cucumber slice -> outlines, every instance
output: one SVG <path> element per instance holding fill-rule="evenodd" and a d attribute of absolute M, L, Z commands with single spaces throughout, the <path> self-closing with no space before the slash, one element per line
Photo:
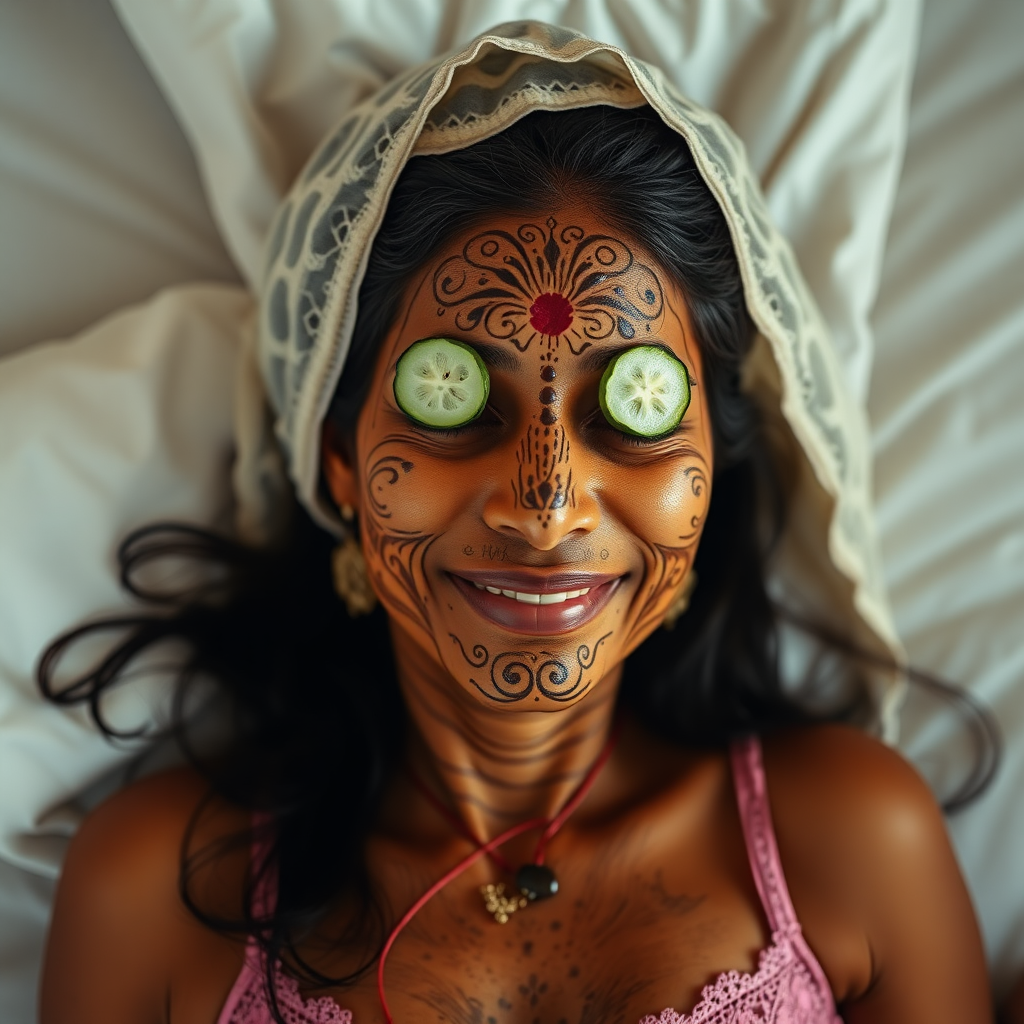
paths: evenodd
<path fill-rule="evenodd" d="M 675 430 L 690 403 L 690 383 L 687 368 L 677 357 L 661 348 L 646 345 L 629 348 L 614 358 L 604 371 L 599 388 L 599 399 L 602 411 L 609 422 L 622 431 L 636 436 L 652 438 Z"/>
<path fill-rule="evenodd" d="M 488 371 L 480 357 L 470 346 L 451 339 L 434 338 L 419 341 L 410 346 L 398 360 L 393 388 L 396 401 L 403 412 L 416 422 L 432 428 L 451 428 L 465 425 L 481 414 L 488 399 L 490 384 Z"/>

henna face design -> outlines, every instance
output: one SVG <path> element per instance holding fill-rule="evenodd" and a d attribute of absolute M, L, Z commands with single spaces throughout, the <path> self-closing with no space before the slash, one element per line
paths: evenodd
<path fill-rule="evenodd" d="M 491 657 L 487 648 L 480 644 L 474 645 L 471 652 L 467 652 L 461 640 L 454 634 L 449 634 L 466 663 L 473 669 L 481 670 L 476 678 L 471 676 L 470 683 L 488 699 L 501 703 L 515 703 L 525 700 L 533 694 L 534 702 L 541 699 L 534 691 L 556 702 L 564 702 L 578 698 L 592 685 L 592 678 L 584 676 L 594 665 L 600 647 L 613 633 L 607 632 L 592 645 L 582 644 L 577 647 L 573 664 L 567 664 L 563 658 L 548 651 L 533 652 L 528 650 L 502 652 Z"/>
<path fill-rule="evenodd" d="M 424 700 L 434 706 L 448 693 L 514 712 L 567 707 L 591 691 L 660 623 L 691 567 L 710 498 L 713 458 L 710 423 L 700 382 L 702 365 L 680 288 L 629 240 L 616 237 L 599 217 L 581 208 L 523 223 L 521 218 L 496 216 L 480 230 L 449 245 L 416 279 L 381 350 L 356 434 L 360 521 L 368 570 L 399 645 L 407 644 L 403 671 L 418 675 Z M 677 431 L 635 444 L 601 418 L 599 380 L 611 358 L 640 342 L 668 349 L 692 371 L 693 396 Z M 481 416 L 457 430 L 437 430 L 404 414 L 393 392 L 397 362 L 416 342 L 440 337 L 471 348 L 487 367 L 492 388 Z"/>
<path fill-rule="evenodd" d="M 444 261 L 433 276 L 433 293 L 440 315 L 454 311 L 456 327 L 465 332 L 481 332 L 493 339 L 510 342 L 521 352 L 526 352 L 537 337 L 554 353 L 563 339 L 574 356 L 613 334 L 628 342 L 648 333 L 662 312 L 664 300 L 660 283 L 652 269 L 636 259 L 628 243 L 606 234 L 589 232 L 579 225 L 561 226 L 550 216 L 543 227 L 527 222 L 514 231 L 494 230 L 479 233 L 466 242 L 461 253 Z"/>
<path fill-rule="evenodd" d="M 430 632 L 431 624 L 427 608 L 427 592 L 423 562 L 437 535 L 424 533 L 395 522 L 391 505 L 395 488 L 416 469 L 413 462 L 399 455 L 385 453 L 401 439 L 395 435 L 384 439 L 371 450 L 364 473 L 366 500 L 363 507 L 362 526 L 365 545 L 377 556 L 368 560 L 368 569 L 377 593 L 385 595 L 392 614 L 399 614 Z"/>
<path fill-rule="evenodd" d="M 560 509 L 573 502 L 572 470 L 569 461 L 570 444 L 562 427 L 549 428 L 531 424 L 520 443 L 517 453 L 518 469 L 517 479 L 512 483 L 514 501 L 528 509 L 535 510 L 543 527 L 548 525 L 551 511 Z"/>
<path fill-rule="evenodd" d="M 710 491 L 703 463 L 684 468 L 682 472 L 684 487 L 681 515 L 676 528 L 680 531 L 677 536 L 678 544 L 650 543 L 647 547 L 648 567 L 644 600 L 644 611 L 632 625 L 627 638 L 627 646 L 632 649 L 661 624 L 667 608 L 681 589 L 692 566 L 696 551 L 695 542 L 701 533 L 710 502 Z"/>

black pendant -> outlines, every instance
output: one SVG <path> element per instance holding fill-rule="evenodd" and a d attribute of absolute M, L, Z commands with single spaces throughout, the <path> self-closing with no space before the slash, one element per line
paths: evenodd
<path fill-rule="evenodd" d="M 549 898 L 557 893 L 559 888 L 559 883 L 551 869 L 543 865 L 529 863 L 521 866 L 517 871 L 515 877 L 515 886 L 530 902 Z"/>

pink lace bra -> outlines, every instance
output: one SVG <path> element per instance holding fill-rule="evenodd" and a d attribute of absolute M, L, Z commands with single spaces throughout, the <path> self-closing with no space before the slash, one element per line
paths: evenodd
<path fill-rule="evenodd" d="M 640 1024 L 841 1024 L 825 974 L 803 937 L 783 875 L 769 809 L 759 739 L 752 737 L 736 742 L 730 751 L 738 805 L 753 876 L 772 932 L 771 942 L 760 954 L 757 969 L 752 973 L 726 972 L 705 988 L 697 1005 L 689 1014 L 670 1009 L 644 1017 Z M 218 1019 L 218 1024 L 272 1024 L 258 947 L 250 941 L 243 966 Z M 352 1012 L 342 1008 L 330 997 L 304 999 L 295 980 L 279 970 L 277 976 L 279 1006 L 286 1024 L 353 1024 Z"/>

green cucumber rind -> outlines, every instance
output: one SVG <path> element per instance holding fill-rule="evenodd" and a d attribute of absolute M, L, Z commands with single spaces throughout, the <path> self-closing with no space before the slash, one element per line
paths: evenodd
<path fill-rule="evenodd" d="M 403 413 L 416 423 L 432 429 L 449 429 L 467 425 L 480 416 L 487 404 L 490 388 L 490 379 L 486 366 L 480 356 L 471 346 L 454 339 L 440 337 L 436 338 L 421 339 L 409 346 L 398 360 L 393 384 L 393 392 L 396 402 Z M 410 401 L 402 396 L 402 364 L 423 354 L 422 346 L 442 343 L 456 348 L 467 354 L 478 369 L 481 397 L 478 404 L 470 415 L 445 420 L 441 422 L 433 422 L 424 418 Z"/>
<path fill-rule="evenodd" d="M 613 358 L 606 367 L 600 380 L 598 396 L 601 410 L 608 422 L 621 431 L 630 435 L 649 439 L 663 436 L 674 430 L 681 421 L 689 406 L 691 398 L 691 392 L 689 374 L 686 365 L 674 355 L 657 346 L 640 345 L 627 349 Z M 637 429 L 617 416 L 610 407 L 607 397 L 608 386 L 616 370 L 625 359 L 636 354 L 639 351 L 657 353 L 658 357 L 678 364 L 683 385 L 683 393 L 679 403 L 677 415 L 665 417 L 662 426 L 655 432 L 648 433 Z"/>

